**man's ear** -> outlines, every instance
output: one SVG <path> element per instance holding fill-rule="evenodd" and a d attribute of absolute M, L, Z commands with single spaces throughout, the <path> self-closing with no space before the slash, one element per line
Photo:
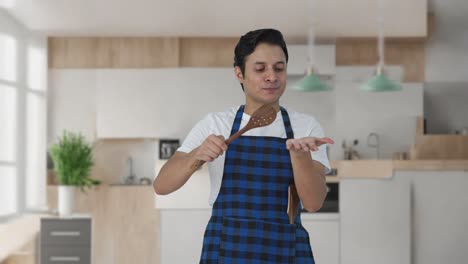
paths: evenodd
<path fill-rule="evenodd" d="M 241 70 L 239 66 L 235 66 L 234 71 L 235 71 L 235 75 L 239 82 L 242 83 L 243 83 L 244 78 Z"/>

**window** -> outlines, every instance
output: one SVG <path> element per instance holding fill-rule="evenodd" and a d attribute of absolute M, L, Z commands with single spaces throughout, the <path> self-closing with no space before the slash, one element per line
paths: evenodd
<path fill-rule="evenodd" d="M 29 41 L 26 56 L 27 60 L 26 71 L 27 86 L 25 90 L 25 122 L 24 126 L 25 132 L 25 175 L 24 190 L 19 189 L 24 193 L 25 209 L 38 209 L 45 208 L 47 203 L 46 198 L 46 96 L 46 73 L 47 75 L 46 45 L 41 45 L 40 38 L 29 38 Z"/>
<path fill-rule="evenodd" d="M 16 28 L 6 28 L 8 33 L 0 31 L 0 220 L 6 219 L 30 209 L 43 209 L 46 205 L 46 136 L 47 60 L 46 41 L 45 37 L 31 35 L 25 28 L 20 28 L 18 23 L 9 23 Z M 0 20 L 14 20 L 7 15 L 0 13 Z"/>
<path fill-rule="evenodd" d="M 0 133 L 0 165 L 6 166 L 7 165 L 13 165 L 16 160 L 16 129 L 17 103 L 16 105 L 17 99 L 16 91 L 15 87 L 0 84 L 0 122 L 1 126 Z"/>
<path fill-rule="evenodd" d="M 11 82 L 15 82 L 17 75 L 17 41 L 13 36 L 0 32 L 0 80 Z"/>
<path fill-rule="evenodd" d="M 13 166 L 0 166 L 0 176 L 1 174 L 0 183 L 1 187 L 0 196 L 0 201 L 2 201 L 0 204 L 0 216 L 9 216 L 17 213 L 17 198 L 16 193 L 17 179 L 16 168 Z"/>
<path fill-rule="evenodd" d="M 0 202 L 0 217 L 14 214 L 18 211 L 17 192 L 17 179 L 18 175 L 17 170 L 18 165 L 17 156 L 17 104 L 18 100 L 16 82 L 16 65 L 17 61 L 16 56 L 16 41 L 12 36 L 0 33 Z"/>
<path fill-rule="evenodd" d="M 46 163 L 45 150 L 46 152 L 45 139 L 46 135 L 45 126 L 46 121 L 45 118 L 46 107 L 44 95 L 28 92 L 27 96 L 26 105 L 27 111 L 26 118 L 26 178 L 25 183 L 26 189 L 25 196 L 27 209 L 32 209 L 44 207 L 46 204 Z"/>

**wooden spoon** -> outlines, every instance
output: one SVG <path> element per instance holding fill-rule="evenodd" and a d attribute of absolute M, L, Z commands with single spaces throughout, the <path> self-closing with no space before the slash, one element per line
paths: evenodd
<path fill-rule="evenodd" d="M 251 129 L 266 126 L 272 123 L 276 118 L 277 113 L 275 109 L 270 105 L 263 105 L 254 112 L 251 117 L 247 124 L 241 129 L 237 132 L 224 141 L 228 145 L 244 133 Z M 199 160 L 190 167 L 194 171 L 201 167 L 206 161 Z"/>

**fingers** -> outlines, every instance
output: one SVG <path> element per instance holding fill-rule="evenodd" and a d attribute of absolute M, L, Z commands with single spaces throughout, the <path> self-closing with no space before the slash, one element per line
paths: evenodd
<path fill-rule="evenodd" d="M 326 138 L 304 137 L 306 138 L 294 139 L 288 139 L 286 142 L 286 146 L 288 150 L 308 152 L 309 151 L 318 151 L 320 146 L 324 144 L 334 144 L 334 142 L 331 138 L 325 137 Z"/>
<path fill-rule="evenodd" d="M 319 144 L 319 146 L 323 144 L 334 144 L 334 142 L 331 138 L 325 137 L 323 138 L 318 138 L 317 141 Z"/>
<path fill-rule="evenodd" d="M 200 160 L 207 161 L 212 161 L 217 158 L 221 155 L 227 150 L 227 146 L 225 142 L 224 141 L 224 136 L 219 136 L 211 135 L 206 138 L 206 140 L 200 146 L 197 151 L 196 158 Z"/>

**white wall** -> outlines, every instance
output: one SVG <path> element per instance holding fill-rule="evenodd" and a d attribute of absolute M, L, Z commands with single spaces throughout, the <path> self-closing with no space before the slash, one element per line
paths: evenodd
<path fill-rule="evenodd" d="M 374 150 L 367 147 L 366 142 L 367 135 L 371 132 L 381 133 L 381 158 L 391 158 L 393 152 L 408 151 L 410 144 L 414 143 L 415 124 L 416 116 L 422 116 L 422 84 L 404 84 L 403 92 L 387 93 L 371 93 L 363 92 L 358 89 L 360 83 L 356 82 L 355 76 L 366 78 L 372 74 L 372 67 L 349 67 L 337 70 L 335 90 L 331 92 L 311 93 L 298 92 L 288 88 L 280 103 L 294 110 L 309 114 L 317 118 L 324 128 L 326 135 L 334 138 L 337 143 L 330 150 L 330 159 L 343 159 L 341 141 L 357 139 L 361 142 L 357 149 L 361 154 L 363 158 L 375 158 Z M 71 129 L 81 131 L 92 140 L 96 137 L 96 112 L 99 108 L 96 104 L 97 89 L 101 86 L 108 85 L 112 88 L 118 84 L 104 83 L 96 75 L 102 74 L 109 75 L 113 70 L 52 70 L 50 74 L 51 88 L 51 101 L 49 111 L 50 118 L 48 139 L 50 143 L 62 129 Z M 183 122 L 173 137 L 183 139 L 190 129 L 200 118 L 200 113 L 189 110 L 202 108 L 208 105 L 217 105 L 212 111 L 220 111 L 235 104 L 243 97 L 241 88 L 233 86 L 228 96 L 224 93 L 220 94 L 218 82 L 206 82 L 198 79 L 195 83 L 197 87 L 187 86 L 190 92 L 184 93 L 179 91 L 175 97 L 174 92 L 161 90 L 158 95 L 167 100 L 158 100 L 158 105 L 149 110 L 161 112 L 171 111 L 177 103 L 186 102 L 184 109 L 175 108 L 183 114 Z M 148 70 L 121 70 L 115 70 L 119 76 L 125 75 L 127 79 L 136 79 L 138 84 L 147 79 L 152 81 L 147 84 L 139 84 L 159 89 L 171 86 L 156 82 L 150 78 L 143 78 L 153 71 L 157 73 L 158 69 Z M 214 69 L 203 69 L 183 69 L 179 70 L 189 74 L 193 72 L 214 71 Z M 207 96 L 198 96 L 195 101 L 190 95 L 194 90 L 198 90 Z M 217 75 L 225 71 L 227 77 L 233 70 L 229 68 L 224 69 L 216 69 Z M 289 80 L 288 87 L 292 87 L 298 77 L 294 77 Z M 152 122 L 151 113 L 141 122 Z M 162 125 L 174 124 L 170 122 L 160 121 Z M 199 76 L 211 76 L 207 73 Z M 229 85 L 232 80 L 226 80 Z M 125 108 L 124 102 L 121 107 Z M 169 135 L 158 135 L 166 137 Z"/>
<path fill-rule="evenodd" d="M 468 127 L 468 118 L 466 114 L 468 93 L 468 20 L 466 15 L 468 11 L 468 2 L 463 0 L 430 0 L 431 8 L 435 15 L 435 21 L 434 32 L 427 44 L 426 49 L 426 60 L 425 79 L 427 83 L 424 96 L 425 100 L 424 110 L 427 123 L 427 133 L 432 134 L 450 134 L 464 127 Z"/>
<path fill-rule="evenodd" d="M 431 82 L 425 84 L 424 93 L 424 116 L 427 122 L 427 129 L 426 133 L 431 134 L 453 134 L 457 132 L 461 133 L 461 130 L 466 127 L 468 128 L 468 102 L 468 82 Z"/>
<path fill-rule="evenodd" d="M 435 29 L 434 33 L 431 37 L 426 48 L 426 62 L 425 77 L 427 82 L 468 82 L 468 76 L 467 72 L 468 64 L 468 20 L 465 18 L 468 11 L 468 2 L 461 0 L 431 0 L 432 8 L 435 15 Z"/>
<path fill-rule="evenodd" d="M 409 146 L 415 142 L 416 120 L 416 116 L 423 116 L 423 85 L 415 83 L 403 83 L 403 91 L 383 93 L 371 93 L 358 90 L 361 83 L 347 83 L 341 82 L 336 84 L 336 122 L 335 139 L 337 143 L 331 150 L 331 156 L 336 158 L 343 157 L 343 150 L 340 145 L 344 139 L 349 146 L 353 139 L 358 139 L 359 143 L 356 147 L 362 158 L 369 159 L 377 159 L 376 150 L 368 147 L 367 142 L 368 135 L 373 132 L 379 134 L 379 146 L 380 158 L 391 159 L 394 152 L 409 151 Z"/>

